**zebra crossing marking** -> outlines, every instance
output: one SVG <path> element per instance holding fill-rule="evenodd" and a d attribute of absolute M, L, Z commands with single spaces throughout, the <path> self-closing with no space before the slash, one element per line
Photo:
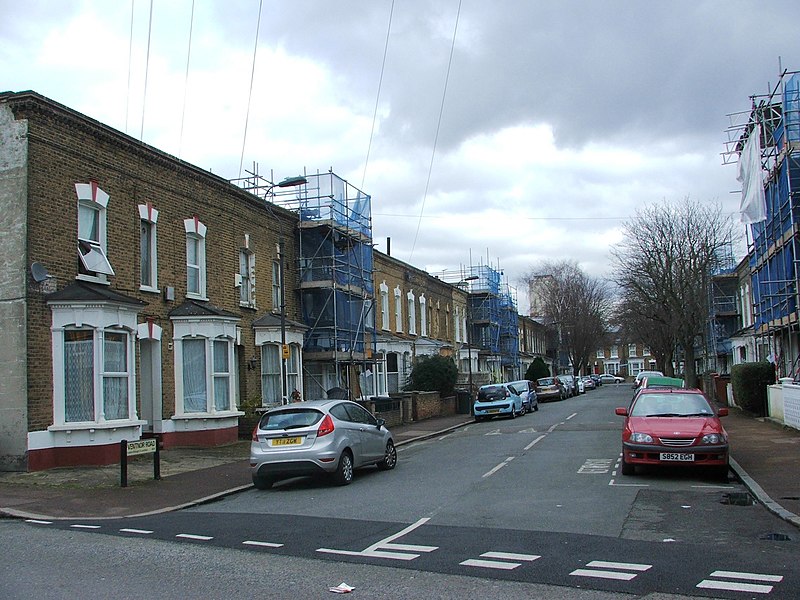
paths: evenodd
<path fill-rule="evenodd" d="M 653 565 L 632 563 L 601 561 L 590 561 L 586 566 L 591 568 L 576 569 L 569 574 L 575 576 L 629 581 L 633 579 L 640 573 L 650 569 Z"/>
<path fill-rule="evenodd" d="M 489 551 L 481 554 L 479 559 L 469 559 L 461 562 L 460 565 L 473 567 L 488 568 L 507 570 L 512 570 L 521 566 L 522 562 L 504 562 L 507 561 L 515 561 L 532 562 L 542 557 L 539 555 L 533 555 L 517 553 L 503 552 L 497 552 Z"/>
<path fill-rule="evenodd" d="M 718 580 L 710 579 L 704 579 L 695 587 L 703 589 L 711 589 L 729 591 L 766 594 L 771 592 L 774 586 L 764 584 L 769 583 L 780 583 L 784 576 L 765 574 L 718 570 L 711 573 L 709 577 L 719 578 Z M 760 583 L 748 583 L 750 582 L 762 582 Z M 725 579 L 734 580 L 729 581 Z"/>

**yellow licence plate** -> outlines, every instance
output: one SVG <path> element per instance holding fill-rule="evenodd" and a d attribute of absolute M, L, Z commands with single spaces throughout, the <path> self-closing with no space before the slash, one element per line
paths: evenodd
<path fill-rule="evenodd" d="M 302 441 L 302 437 L 293 437 L 289 438 L 277 438 L 272 440 L 271 443 L 272 446 L 276 446 L 297 445 L 301 444 Z"/>

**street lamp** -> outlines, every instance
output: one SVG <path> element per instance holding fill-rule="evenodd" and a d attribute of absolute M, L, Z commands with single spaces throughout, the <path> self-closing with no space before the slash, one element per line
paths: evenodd
<path fill-rule="evenodd" d="M 468 296 L 466 309 L 467 315 L 467 335 L 468 357 L 468 386 L 470 397 L 470 401 L 472 401 L 473 387 L 471 352 L 471 331 L 472 327 L 471 318 L 471 307 Z M 458 283 L 460 284 L 479 279 L 478 275 L 473 275 L 465 278 Z"/>
<path fill-rule="evenodd" d="M 284 242 L 283 237 L 279 239 L 278 247 L 279 259 L 280 306 L 281 348 L 281 404 L 288 404 L 288 391 L 287 360 L 290 356 L 290 350 L 286 340 L 286 306 Z M 307 179 L 301 175 L 294 177 L 288 177 L 275 185 L 282 188 L 298 186 L 307 183 Z"/>

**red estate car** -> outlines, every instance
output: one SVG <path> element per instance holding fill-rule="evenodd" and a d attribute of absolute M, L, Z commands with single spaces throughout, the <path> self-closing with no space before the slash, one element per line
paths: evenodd
<path fill-rule="evenodd" d="M 720 408 L 716 413 L 699 389 L 641 389 L 629 408 L 616 408 L 616 414 L 625 417 L 622 439 L 622 449 L 623 453 L 621 469 L 623 475 L 634 475 L 636 465 L 666 465 L 699 466 L 710 468 L 721 480 L 727 481 L 729 449 L 727 434 L 718 418 L 728 415 L 728 408 Z"/>

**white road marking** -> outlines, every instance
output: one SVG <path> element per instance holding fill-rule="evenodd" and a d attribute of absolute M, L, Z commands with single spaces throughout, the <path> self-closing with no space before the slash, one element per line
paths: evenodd
<path fill-rule="evenodd" d="M 154 532 L 151 530 L 145 530 L 129 528 L 123 528 L 118 531 L 126 533 L 142 534 L 144 535 L 151 534 Z"/>
<path fill-rule="evenodd" d="M 578 414 L 579 413 L 574 413 L 570 415 L 566 418 L 566 420 L 570 420 Z"/>
<path fill-rule="evenodd" d="M 100 529 L 101 526 L 97 525 L 74 524 L 70 526 L 71 528 L 88 529 Z"/>
<path fill-rule="evenodd" d="M 486 552 L 481 554 L 479 559 L 469 559 L 461 562 L 460 565 L 484 568 L 489 568 L 505 570 L 512 570 L 520 566 L 522 563 L 514 562 L 501 562 L 504 561 L 523 561 L 532 562 L 542 557 L 538 555 L 533 555 L 516 553 L 500 552 Z M 496 560 L 486 560 L 488 559 L 498 559 Z"/>
<path fill-rule="evenodd" d="M 549 428 L 548 429 L 547 433 L 552 433 L 559 425 L 563 425 L 564 423 L 565 422 L 561 422 L 553 425 Z"/>
<path fill-rule="evenodd" d="M 597 578 L 629 581 L 635 578 L 636 574 L 612 571 L 601 571 L 586 569 L 578 569 L 570 573 L 570 575 Z"/>
<path fill-rule="evenodd" d="M 431 546 L 400 544 L 392 543 L 397 539 L 419 527 L 431 519 L 429 518 L 423 518 L 412 524 L 395 534 L 379 541 L 362 551 L 352 551 L 323 548 L 319 548 L 315 551 L 326 553 L 353 556 L 365 556 L 375 558 L 384 558 L 396 560 L 412 560 L 417 558 L 421 555 L 409 552 L 431 552 L 439 548 L 436 546 Z M 385 550 L 398 550 L 407 552 L 388 552 Z"/>
<path fill-rule="evenodd" d="M 636 577 L 638 573 L 646 571 L 653 567 L 652 565 L 633 563 L 614 562 L 604 561 L 591 561 L 585 566 L 594 568 L 578 569 L 570 573 L 570 575 L 585 577 L 630 581 Z M 600 570 L 603 569 L 620 569 L 619 571 L 611 570 Z M 624 571 L 633 571 L 632 573 Z"/>
<path fill-rule="evenodd" d="M 580 474 L 604 474 L 608 472 L 614 459 L 587 459 L 577 472 Z"/>
<path fill-rule="evenodd" d="M 491 476 L 502 468 L 508 465 L 509 462 L 515 458 L 513 456 L 506 459 L 506 460 L 496 466 L 486 473 L 481 476 L 484 478 Z"/>
<path fill-rule="evenodd" d="M 586 565 L 590 567 L 607 568 L 616 568 L 643 572 L 649 570 L 653 566 L 647 564 L 627 563 L 619 562 L 597 561 L 592 561 Z"/>
<path fill-rule="evenodd" d="M 176 535 L 175 537 L 200 541 L 208 541 L 214 538 L 211 536 L 204 536 L 200 535 L 190 534 L 181 533 Z"/>
<path fill-rule="evenodd" d="M 279 548 L 284 544 L 259 541 L 247 540 L 242 542 L 243 545 L 247 545 L 260 547 Z"/>
<path fill-rule="evenodd" d="M 612 478 L 609 482 L 609 486 L 626 487 L 649 487 L 649 484 L 644 484 L 622 483 L 617 483 L 616 484 L 615 479 Z"/>
<path fill-rule="evenodd" d="M 733 579 L 758 581 L 767 582 L 779 582 L 783 580 L 783 576 L 775 575 L 752 573 L 743 572 L 721 571 L 715 571 L 709 575 L 712 577 L 727 577 Z"/>
<path fill-rule="evenodd" d="M 54 523 L 51 521 L 42 520 L 34 519 L 26 519 L 25 522 L 36 524 L 44 524 L 48 525 Z"/>
<path fill-rule="evenodd" d="M 483 434 L 487 436 L 492 435 L 502 435 L 502 434 L 499 428 L 495 430 Z"/>
<path fill-rule="evenodd" d="M 534 555 L 517 553 L 499 552 L 487 552 L 479 555 L 484 558 L 516 560 L 532 562 L 542 557 L 539 555 Z"/>
<path fill-rule="evenodd" d="M 697 588 L 744 592 L 749 593 L 757 593 L 766 594 L 772 592 L 773 586 L 769 585 L 764 585 L 736 582 L 703 580 L 696 586 Z"/>
<path fill-rule="evenodd" d="M 497 569 L 508 570 L 512 570 L 520 566 L 520 563 L 511 563 L 487 560 L 473 559 L 468 559 L 460 563 L 460 565 L 466 566 Z"/>
<path fill-rule="evenodd" d="M 537 443 L 546 437 L 546 433 L 538 437 L 526 446 L 524 447 L 524 451 L 527 451 Z"/>

